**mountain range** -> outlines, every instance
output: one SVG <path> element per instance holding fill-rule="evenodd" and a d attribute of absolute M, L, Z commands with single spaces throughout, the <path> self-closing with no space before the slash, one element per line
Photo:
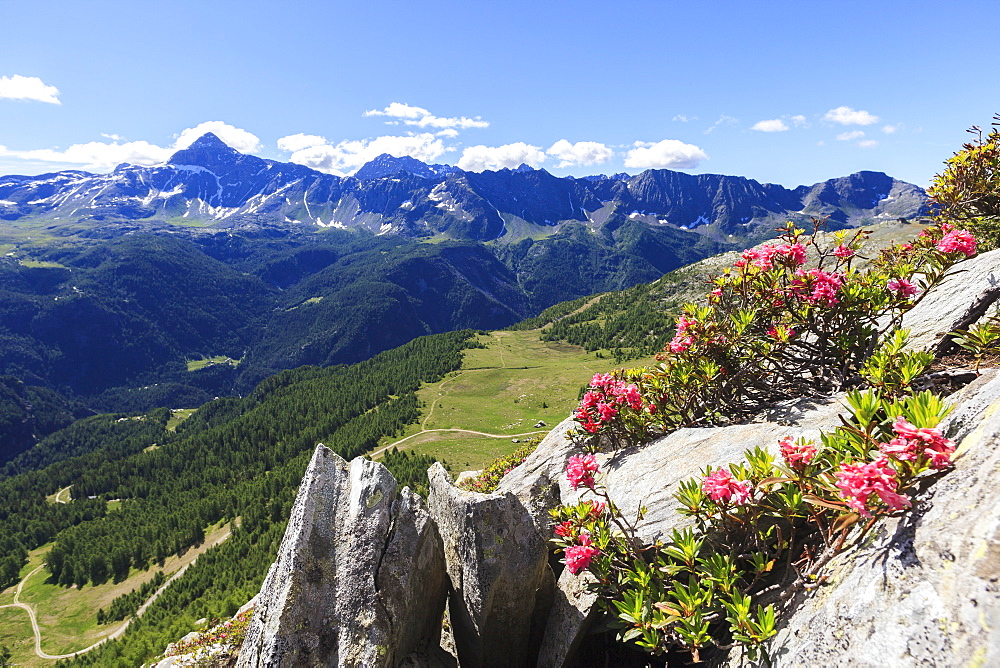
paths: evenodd
<path fill-rule="evenodd" d="M 114 411 L 200 405 L 215 396 L 244 394 L 273 373 L 305 365 L 326 366 L 357 362 L 423 335 L 466 328 L 495 329 L 511 325 L 556 303 L 651 281 L 697 260 L 769 237 L 778 222 L 828 215 L 830 227 L 848 227 L 922 214 L 928 201 L 921 188 L 872 171 L 791 189 L 738 177 L 649 170 L 638 175 L 559 177 L 526 166 L 478 173 L 383 154 L 347 178 L 239 153 L 209 133 L 159 166 L 122 165 L 109 175 L 70 171 L 39 176 L 0 176 L 0 370 L 7 388 L 0 398 L 0 434 L 14 444 L 0 461 L 87 409 Z"/>
<path fill-rule="evenodd" d="M 107 175 L 70 170 L 38 176 L 0 176 L 0 220 L 19 228 L 30 221 L 57 235 L 112 236 L 128 231 L 197 226 L 232 228 L 245 224 L 358 228 L 413 237 L 442 236 L 461 240 L 513 242 L 550 235 L 568 224 L 577 223 L 593 229 L 618 226 L 626 219 L 677 230 L 692 230 L 722 243 L 768 236 L 776 221 L 826 217 L 839 226 L 855 226 L 919 214 L 926 205 L 926 195 L 920 188 L 877 172 L 863 172 L 793 189 L 740 177 L 707 174 L 693 175 L 667 170 L 647 170 L 635 176 L 558 177 L 526 165 L 514 170 L 470 172 L 446 165 L 428 165 L 410 157 L 379 156 L 350 177 L 338 177 L 292 163 L 283 163 L 242 154 L 209 132 L 162 164 L 148 167 L 123 164 Z"/>

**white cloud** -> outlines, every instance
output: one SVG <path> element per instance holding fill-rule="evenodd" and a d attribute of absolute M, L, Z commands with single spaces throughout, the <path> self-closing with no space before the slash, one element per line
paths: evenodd
<path fill-rule="evenodd" d="M 860 130 L 851 131 L 842 133 L 837 135 L 836 139 L 840 141 L 849 141 L 860 138 L 865 136 L 865 132 Z"/>
<path fill-rule="evenodd" d="M 709 134 L 722 125 L 731 125 L 738 124 L 739 120 L 726 114 L 722 114 L 718 120 L 714 124 L 704 131 L 704 134 Z"/>
<path fill-rule="evenodd" d="M 459 132 L 453 128 L 449 128 L 440 131 L 434 134 L 440 137 L 447 137 L 451 138 L 457 136 L 458 136 Z"/>
<path fill-rule="evenodd" d="M 760 120 L 752 126 L 751 130 L 770 133 L 787 131 L 789 127 L 782 119 Z"/>
<path fill-rule="evenodd" d="M 823 120 L 836 123 L 843 125 L 870 125 L 878 122 L 878 117 L 863 110 L 854 110 L 852 107 L 842 106 L 830 110 L 824 115 Z"/>
<path fill-rule="evenodd" d="M 562 161 L 558 164 L 558 168 L 581 165 L 596 165 L 605 163 L 612 157 L 613 151 L 603 143 L 586 141 L 571 143 L 567 140 L 563 139 L 556 141 L 546 152 Z"/>
<path fill-rule="evenodd" d="M 291 152 L 295 152 L 316 146 L 324 145 L 328 142 L 324 137 L 316 135 L 309 135 L 301 133 L 294 134 L 277 139 L 277 145 L 280 150 Z"/>
<path fill-rule="evenodd" d="M 429 111 L 423 108 L 418 107 L 396 102 L 393 102 L 382 110 L 369 110 L 364 112 L 363 116 L 367 117 L 374 116 L 385 116 L 415 120 L 430 115 Z"/>
<path fill-rule="evenodd" d="M 858 146 L 864 148 L 869 148 L 877 146 L 880 143 L 876 140 L 863 140 L 858 142 Z"/>
<path fill-rule="evenodd" d="M 807 125 L 807 120 L 805 116 L 800 114 L 801 115 L 794 115 L 790 117 L 790 119 L 795 127 L 802 127 Z"/>
<path fill-rule="evenodd" d="M 636 141 L 633 148 L 628 151 L 624 164 L 626 168 L 683 169 L 694 168 L 703 160 L 709 158 L 702 149 L 694 145 L 684 143 L 678 140 L 669 139 L 654 143 Z"/>
<path fill-rule="evenodd" d="M 53 104 L 60 105 L 59 92 L 55 86 L 47 85 L 40 79 L 36 77 L 27 77 L 18 75 L 0 76 L 0 99 L 31 100 Z"/>
<path fill-rule="evenodd" d="M 291 162 L 304 165 L 317 170 L 342 176 L 350 174 L 380 154 L 387 153 L 397 157 L 409 156 L 425 162 L 432 162 L 447 150 L 440 139 L 429 133 L 422 133 L 408 136 L 383 136 L 372 139 L 343 141 L 335 145 L 323 144 L 304 148 L 293 153 L 290 158 Z"/>
<path fill-rule="evenodd" d="M 679 115 L 675 115 L 672 119 L 672 121 L 687 122 L 699 119 L 696 117 L 689 117 L 685 115 Z"/>
<path fill-rule="evenodd" d="M 886 125 L 882 127 L 882 132 L 886 134 L 891 134 L 895 133 L 898 129 L 898 127 L 893 125 Z"/>
<path fill-rule="evenodd" d="M 178 136 L 174 145 L 175 150 L 183 149 L 188 147 L 204 134 L 211 132 L 229 146 L 243 153 L 255 153 L 262 148 L 258 137 L 247 131 L 221 121 L 205 121 L 194 127 L 183 130 Z"/>
<path fill-rule="evenodd" d="M 23 151 L 8 151 L 4 154 L 22 159 L 76 166 L 93 171 L 108 171 L 123 163 L 142 165 L 152 165 L 164 162 L 176 151 L 188 147 L 198 138 L 207 132 L 212 132 L 230 146 L 243 153 L 254 152 L 260 148 L 259 139 L 251 133 L 220 121 L 208 121 L 181 132 L 172 146 L 164 147 L 144 141 L 122 142 L 120 136 L 113 134 L 101 134 L 111 142 L 90 142 L 72 145 L 64 150 L 54 149 L 39 149 Z"/>
<path fill-rule="evenodd" d="M 88 170 L 107 171 L 122 163 L 145 165 L 151 165 L 163 162 L 173 153 L 173 149 L 165 148 L 143 141 L 135 141 L 122 144 L 118 143 L 94 142 L 73 145 L 63 151 L 52 149 L 43 149 L 24 151 L 8 152 L 22 159 L 78 165 Z"/>
<path fill-rule="evenodd" d="M 460 129 L 477 128 L 485 128 L 489 126 L 488 122 L 483 120 L 478 116 L 473 118 L 463 117 L 437 117 L 426 109 L 402 103 L 394 102 L 381 110 L 369 110 L 364 112 L 364 117 L 377 116 L 384 116 L 392 118 L 401 119 L 404 124 L 424 128 L 456 128 Z"/>
<path fill-rule="evenodd" d="M 545 161 L 545 154 L 540 147 L 527 144 L 522 141 L 510 144 L 493 147 L 482 145 L 467 147 L 456 165 L 463 170 L 477 172 L 507 168 L 515 168 L 524 163 L 535 166 Z"/>

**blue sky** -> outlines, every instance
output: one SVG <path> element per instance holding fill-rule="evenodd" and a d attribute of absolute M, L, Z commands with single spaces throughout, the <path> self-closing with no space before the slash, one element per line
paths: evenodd
<path fill-rule="evenodd" d="M 954 0 L 950 2 L 593 2 L 583 1 L 269 2 L 213 0 L 196 2 L 0 1 L 0 174 L 35 174 L 62 169 L 110 170 L 119 162 L 156 163 L 210 128 L 239 150 L 347 175 L 380 151 L 479 170 L 528 163 L 560 175 L 642 171 L 648 167 L 738 175 L 794 187 L 868 168 L 924 186 L 965 139 L 969 125 L 987 125 L 1000 107 L 1000 87 L 993 81 L 998 41 L 991 27 L 995 3 Z"/>

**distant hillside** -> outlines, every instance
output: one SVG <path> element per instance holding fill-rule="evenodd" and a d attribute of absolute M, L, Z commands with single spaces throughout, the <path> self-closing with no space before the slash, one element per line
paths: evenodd
<path fill-rule="evenodd" d="M 777 223 L 827 215 L 833 228 L 918 215 L 927 204 L 923 190 L 879 173 L 864 172 L 793 190 L 744 178 L 650 170 L 636 176 L 561 178 L 528 167 L 476 173 L 383 154 L 349 179 L 239 153 L 209 133 L 153 168 L 124 165 L 103 176 L 75 171 L 44 175 L 0 177 L 0 373 L 80 399 L 101 410 L 145 410 L 154 406 L 196 406 L 216 396 L 245 393 L 272 373 L 306 364 L 326 366 L 363 360 L 422 335 L 464 328 L 500 329 L 560 302 L 650 282 L 687 264 L 769 237 Z"/>
<path fill-rule="evenodd" d="M 620 362 L 647 356 L 660 352 L 673 335 L 673 320 L 684 303 L 703 301 L 708 290 L 707 281 L 739 258 L 735 251 L 710 257 L 673 271 L 652 282 L 639 284 L 624 290 L 610 292 L 553 305 L 538 316 L 514 325 L 510 329 L 541 329 L 542 341 L 563 342 L 581 346 L 588 351 L 602 351 Z M 916 237 L 925 226 L 926 222 L 901 222 L 893 221 L 865 227 L 871 234 L 861 248 L 855 266 L 862 267 L 866 265 L 866 253 L 884 247 L 892 242 L 899 242 Z"/>

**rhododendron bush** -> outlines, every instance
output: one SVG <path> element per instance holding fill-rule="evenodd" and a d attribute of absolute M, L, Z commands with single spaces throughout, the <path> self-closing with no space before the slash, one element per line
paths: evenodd
<path fill-rule="evenodd" d="M 838 551 L 861 540 L 878 517 L 910 508 L 910 492 L 919 476 L 949 467 L 954 445 L 936 426 L 949 410 L 931 391 L 893 399 L 870 390 L 849 392 L 846 401 L 849 411 L 844 426 L 823 434 L 819 442 L 784 437 L 778 443 L 778 458 L 760 448 L 747 452 L 745 462 L 724 468 L 707 468 L 701 477 L 682 483 L 676 495 L 681 513 L 693 519 L 693 527 L 675 531 L 667 542 L 643 546 L 627 513 L 617 507 L 601 484 L 600 469 L 595 455 L 573 456 L 565 469 L 570 485 L 596 497 L 554 510 L 554 543 L 563 549 L 566 568 L 575 575 L 587 568 L 595 577 L 600 600 L 622 632 L 619 636 L 657 654 L 678 646 L 690 649 L 696 657 L 706 647 L 730 647 L 734 642 L 745 646 L 754 660 L 761 644 L 774 635 L 777 615 L 791 603 L 796 593 L 823 583 L 822 568 Z M 862 527 L 847 540 L 860 521 Z"/>
<path fill-rule="evenodd" d="M 553 510 L 555 542 L 570 573 L 591 572 L 600 602 L 623 639 L 657 654 L 683 646 L 697 659 L 704 648 L 743 646 L 755 661 L 763 643 L 775 634 L 776 619 L 801 591 L 821 585 L 824 565 L 839 551 L 862 540 L 879 517 L 910 509 L 913 488 L 920 480 L 949 468 L 956 447 L 938 428 L 949 409 L 933 392 L 914 393 L 912 385 L 934 359 L 930 353 L 906 350 L 906 331 L 899 328 L 901 316 L 938 283 L 953 264 L 976 253 L 974 237 L 944 224 L 925 230 L 915 242 L 885 248 L 862 270 L 855 269 L 865 232 L 839 233 L 827 245 L 789 225 L 778 242 L 745 252 L 735 265 L 714 279 L 706 305 L 687 305 L 677 321 L 676 335 L 653 368 L 596 375 L 576 414 L 578 440 L 591 453 L 572 455 L 565 466 L 568 484 L 581 491 L 582 502 Z M 746 418 L 776 400 L 845 389 L 843 425 L 813 441 L 785 436 L 769 452 L 756 447 L 741 463 L 704 470 L 700 477 L 683 482 L 674 496 L 691 525 L 662 542 L 643 544 L 636 530 L 644 509 L 617 507 L 602 482 L 600 449 L 633 444 L 683 426 Z"/>
<path fill-rule="evenodd" d="M 775 242 L 745 251 L 737 262 L 712 280 L 706 305 L 686 304 L 677 320 L 676 334 L 659 358 L 656 367 L 595 376 L 575 416 L 594 447 L 601 438 L 635 440 L 684 426 L 745 419 L 773 401 L 847 388 L 859 382 L 861 369 L 879 341 L 899 326 L 903 314 L 917 303 L 960 260 L 975 254 L 975 238 L 946 224 L 926 229 L 915 242 L 891 245 L 873 256 L 864 270 L 856 267 L 866 231 L 834 233 L 832 243 L 789 224 Z"/>

